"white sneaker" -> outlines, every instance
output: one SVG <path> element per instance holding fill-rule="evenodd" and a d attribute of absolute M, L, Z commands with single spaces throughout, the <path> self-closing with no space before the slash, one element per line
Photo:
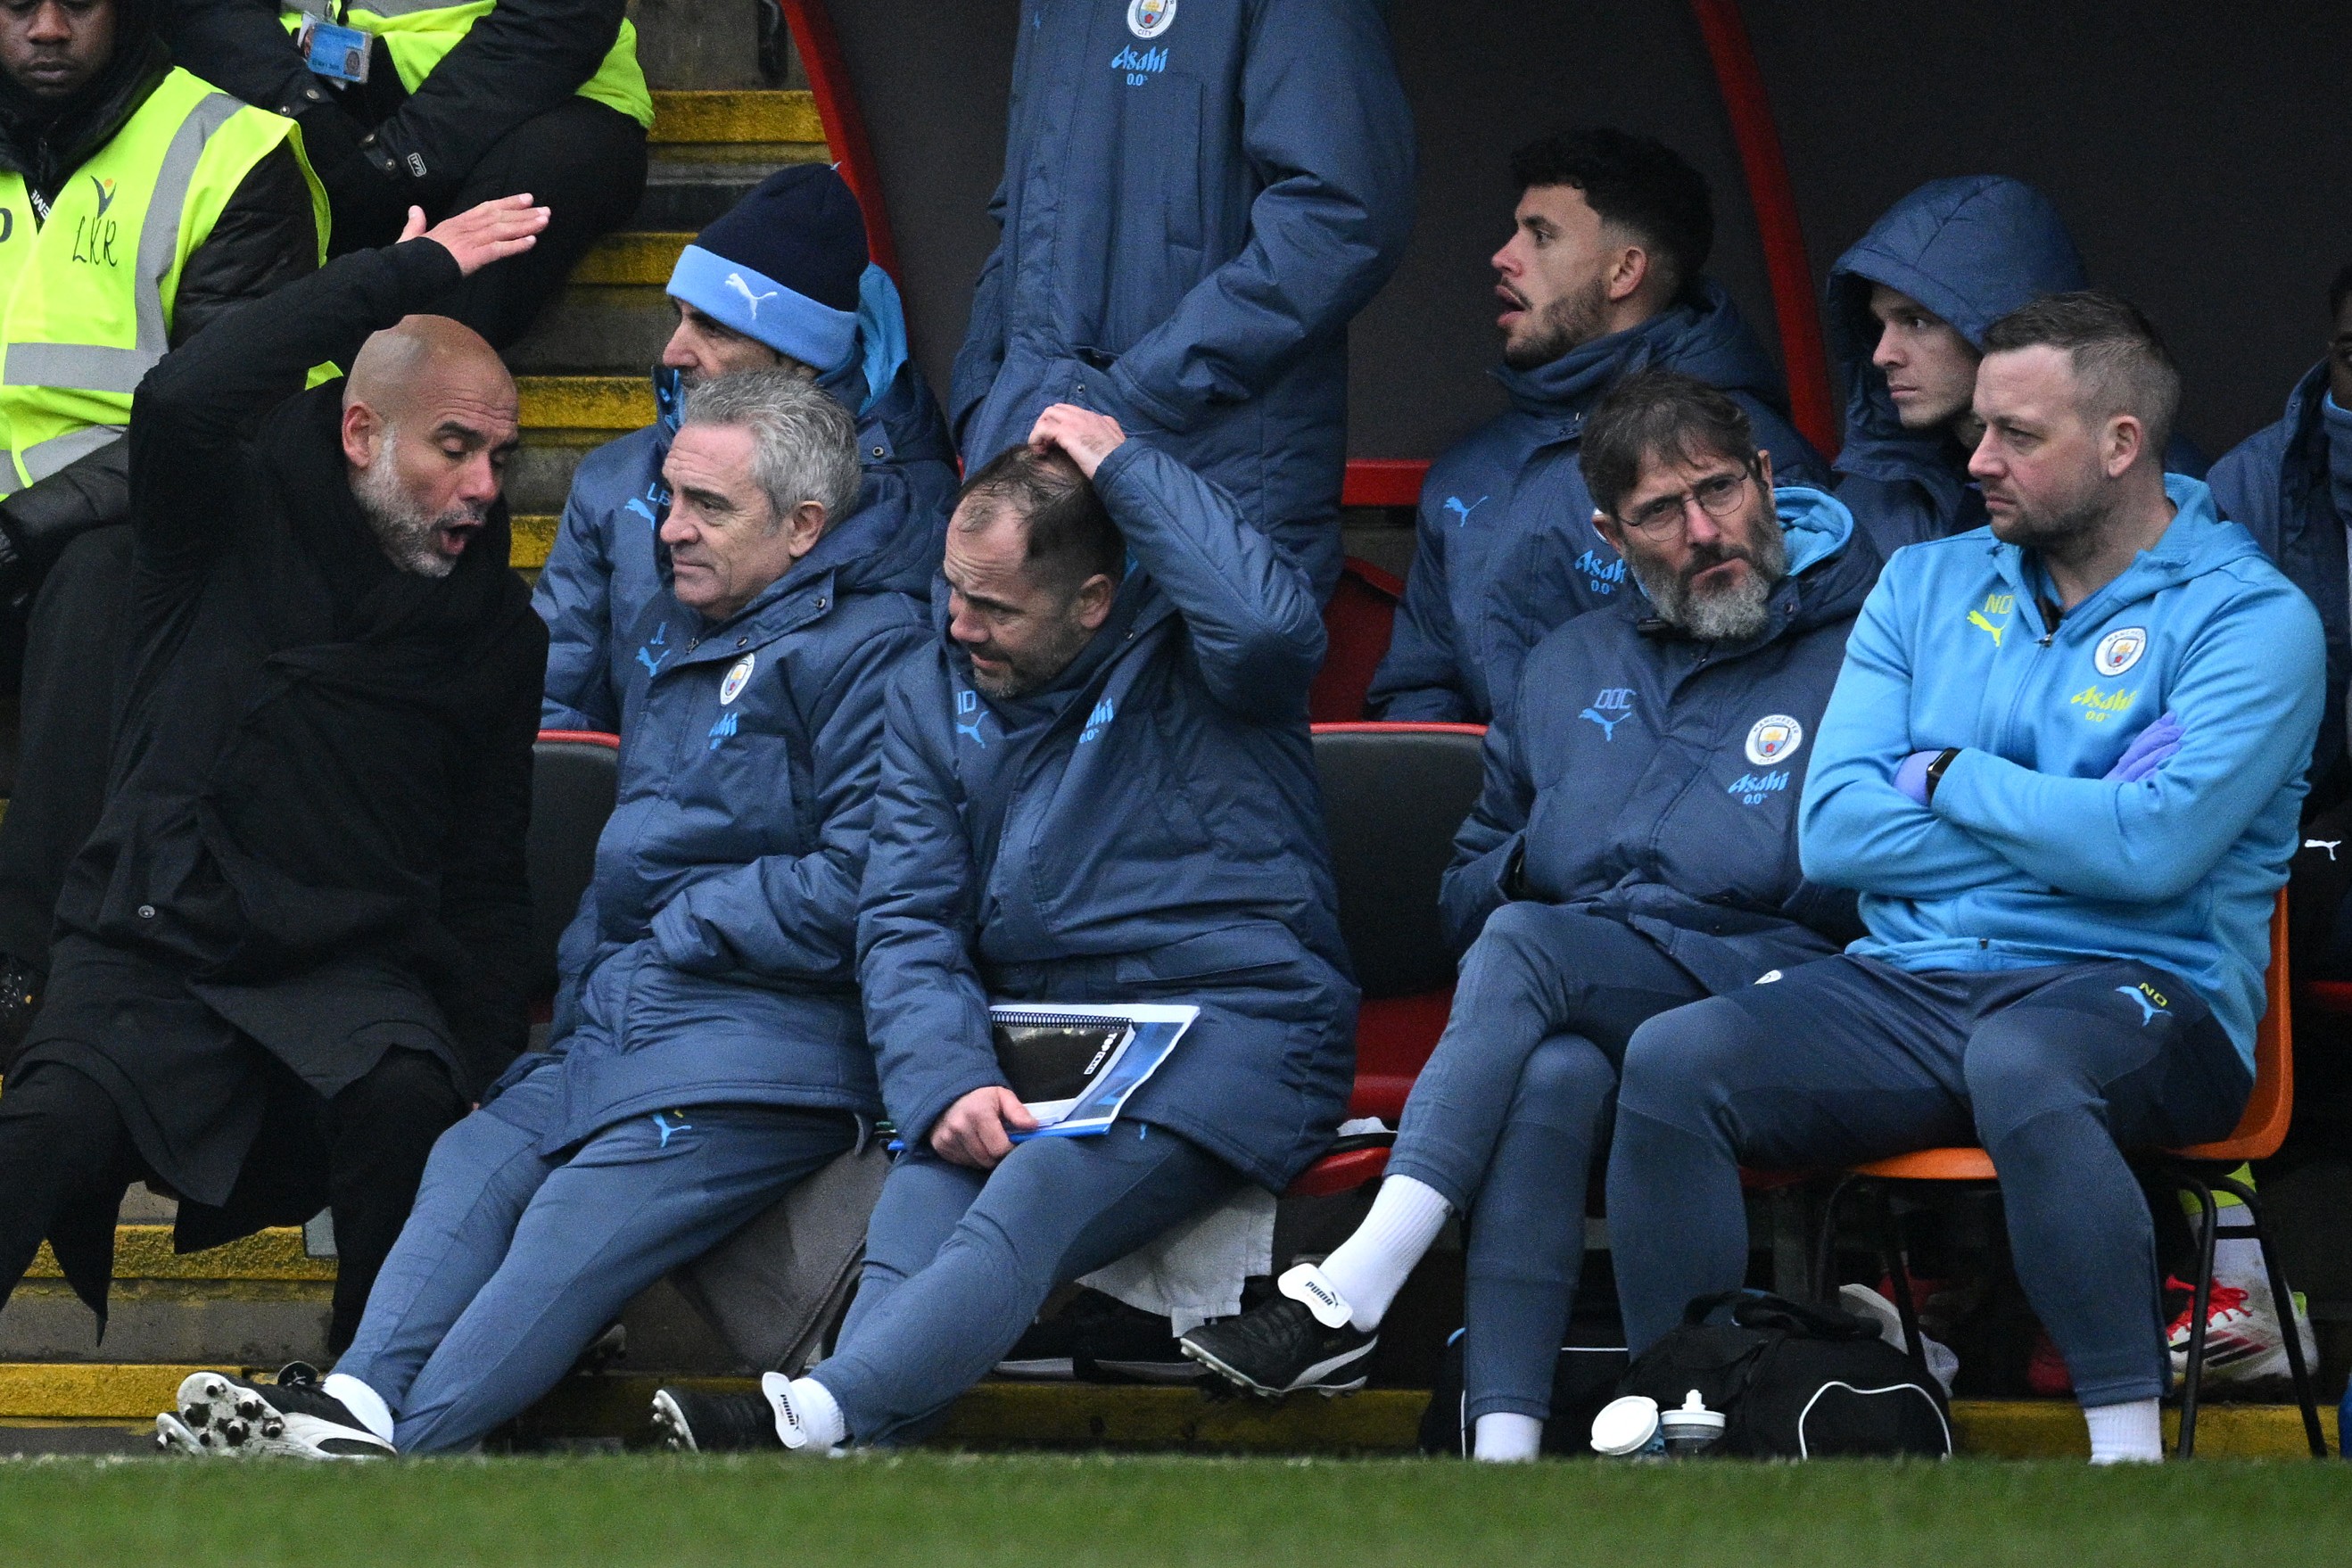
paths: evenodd
<path fill-rule="evenodd" d="M 1839 1304 L 1848 1311 L 1875 1322 L 1885 1342 L 1899 1351 L 1908 1352 L 1899 1310 L 1891 1301 L 1868 1286 L 1854 1282 L 1840 1287 Z M 1923 1331 L 1921 1337 L 1927 1366 L 1949 1398 L 1956 1378 L 1959 1361 L 1955 1351 Z"/>
<path fill-rule="evenodd" d="M 2202 1384 L 2207 1387 L 2242 1385 L 2260 1381 L 2292 1378 L 2282 1326 L 2264 1274 L 2257 1273 L 2249 1278 L 2228 1279 L 2216 1276 L 2210 1293 Z M 2186 1377 L 2194 1296 L 2171 1323 L 2168 1338 L 2172 1371 L 2176 1381 Z M 2301 1300 L 2293 1301 L 2293 1316 L 2307 1371 L 2315 1373 L 2317 1363 L 2315 1337 Z M 2177 1278 L 2167 1280 L 2171 1289 L 2189 1290 L 2192 1288 Z"/>
<path fill-rule="evenodd" d="M 215 1452 L 241 1457 L 286 1458 L 319 1461 L 393 1458 L 394 1447 L 372 1431 L 339 1400 L 320 1390 L 309 1366 L 292 1363 L 273 1384 L 264 1385 L 219 1372 L 199 1372 L 183 1380 L 176 1394 L 179 1424 L 195 1446 L 191 1452 Z M 158 1417 L 158 1442 L 180 1447 L 181 1438 Z"/>

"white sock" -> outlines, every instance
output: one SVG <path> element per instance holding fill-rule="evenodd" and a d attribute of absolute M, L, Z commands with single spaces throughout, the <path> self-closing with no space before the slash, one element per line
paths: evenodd
<path fill-rule="evenodd" d="M 2258 1283 L 2266 1287 L 2267 1281 L 2261 1247 L 2254 1238 L 2251 1225 L 2230 1226 L 2225 1225 L 2219 1232 L 2216 1238 L 2213 1276 L 2218 1280 L 2242 1286 Z M 2232 1210 L 2224 1210 L 2225 1216 Z"/>
<path fill-rule="evenodd" d="M 829 1390 L 811 1377 L 787 1379 L 780 1373 L 764 1373 L 761 1385 L 772 1405 L 780 1405 L 780 1399 L 787 1396 L 806 1436 L 806 1446 L 821 1452 L 847 1441 L 849 1436 L 844 1414 Z M 779 1409 L 780 1423 L 783 1413 Z"/>
<path fill-rule="evenodd" d="M 1352 1326 L 1365 1331 L 1376 1329 L 1401 1287 L 1439 1233 L 1451 1209 L 1443 1196 L 1429 1185 L 1409 1177 L 1391 1176 L 1384 1180 L 1364 1221 L 1319 1267 L 1349 1306 Z"/>
<path fill-rule="evenodd" d="M 1499 1412 L 1479 1415 L 1475 1424 L 1474 1458 L 1482 1462 L 1526 1462 L 1538 1458 L 1544 1422 L 1522 1414 Z"/>
<path fill-rule="evenodd" d="M 2164 1457 L 2158 1400 L 2152 1398 L 2083 1409 L 2091 1444 L 2091 1461 L 2095 1466 L 2126 1462 L 2160 1462 Z"/>
<path fill-rule="evenodd" d="M 389 1445 L 394 1439 L 394 1421 L 386 1403 L 377 1392 L 356 1377 L 339 1373 L 325 1375 L 320 1384 L 321 1392 L 340 1401 L 365 1427 Z"/>

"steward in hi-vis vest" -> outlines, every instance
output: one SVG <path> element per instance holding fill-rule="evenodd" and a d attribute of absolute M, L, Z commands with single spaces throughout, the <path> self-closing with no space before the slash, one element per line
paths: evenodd
<path fill-rule="evenodd" d="M 634 215 L 645 181 L 645 135 L 654 114 L 623 0 L 475 0 L 448 5 L 412 0 L 305 0 L 307 10 L 273 0 L 178 0 L 169 25 L 172 47 L 182 63 L 247 100 L 296 119 L 332 205 L 335 253 L 393 242 L 412 205 L 436 219 L 499 195 L 528 192 L 551 209 L 551 222 L 531 252 L 467 279 L 441 307 L 501 348 L 520 336 L 593 241 Z"/>
<path fill-rule="evenodd" d="M 0 829 L 0 1071 L 37 1004 L 56 896 L 67 863 L 95 825 L 102 799 L 121 652 L 129 643 L 128 441 L 133 389 L 166 353 L 226 310 L 317 270 L 326 244 L 327 203 L 289 121 L 243 103 L 174 66 L 156 30 L 155 0 L 41 1 L 0 12 L 0 683 L 25 693 L 6 826 Z"/>

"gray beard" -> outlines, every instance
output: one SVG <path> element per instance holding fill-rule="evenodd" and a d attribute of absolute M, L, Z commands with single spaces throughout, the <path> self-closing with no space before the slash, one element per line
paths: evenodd
<path fill-rule="evenodd" d="M 446 578 L 458 563 L 435 547 L 435 536 L 444 527 L 486 521 L 480 509 L 462 505 L 439 513 L 427 513 L 402 492 L 391 458 L 392 434 L 388 429 L 379 447 L 379 458 L 352 479 L 353 494 L 385 554 L 398 570 L 430 578 Z"/>
<path fill-rule="evenodd" d="M 1670 573 L 1634 554 L 1627 553 L 1627 564 L 1659 617 L 1694 638 L 1712 642 L 1742 642 L 1760 635 L 1769 623 L 1771 596 L 1787 574 L 1787 548 L 1778 521 L 1761 531 L 1752 552 L 1737 552 L 1736 558 L 1747 560 L 1749 569 L 1735 586 L 1705 595 L 1694 594 L 1685 576 Z M 1693 563 L 1690 576 L 1736 556 L 1726 552 L 1716 558 Z"/>

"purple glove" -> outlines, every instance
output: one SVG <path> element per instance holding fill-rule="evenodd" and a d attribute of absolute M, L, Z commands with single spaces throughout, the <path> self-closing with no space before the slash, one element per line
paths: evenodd
<path fill-rule="evenodd" d="M 2109 782 L 2140 782 L 2179 751 L 2184 731 L 2175 714 L 2167 711 L 2137 736 L 2104 778 Z"/>
<path fill-rule="evenodd" d="M 1928 769 L 1942 749 L 1915 751 L 1899 764 L 1894 782 L 1896 788 L 1916 804 L 1925 806 L 1928 804 Z"/>

